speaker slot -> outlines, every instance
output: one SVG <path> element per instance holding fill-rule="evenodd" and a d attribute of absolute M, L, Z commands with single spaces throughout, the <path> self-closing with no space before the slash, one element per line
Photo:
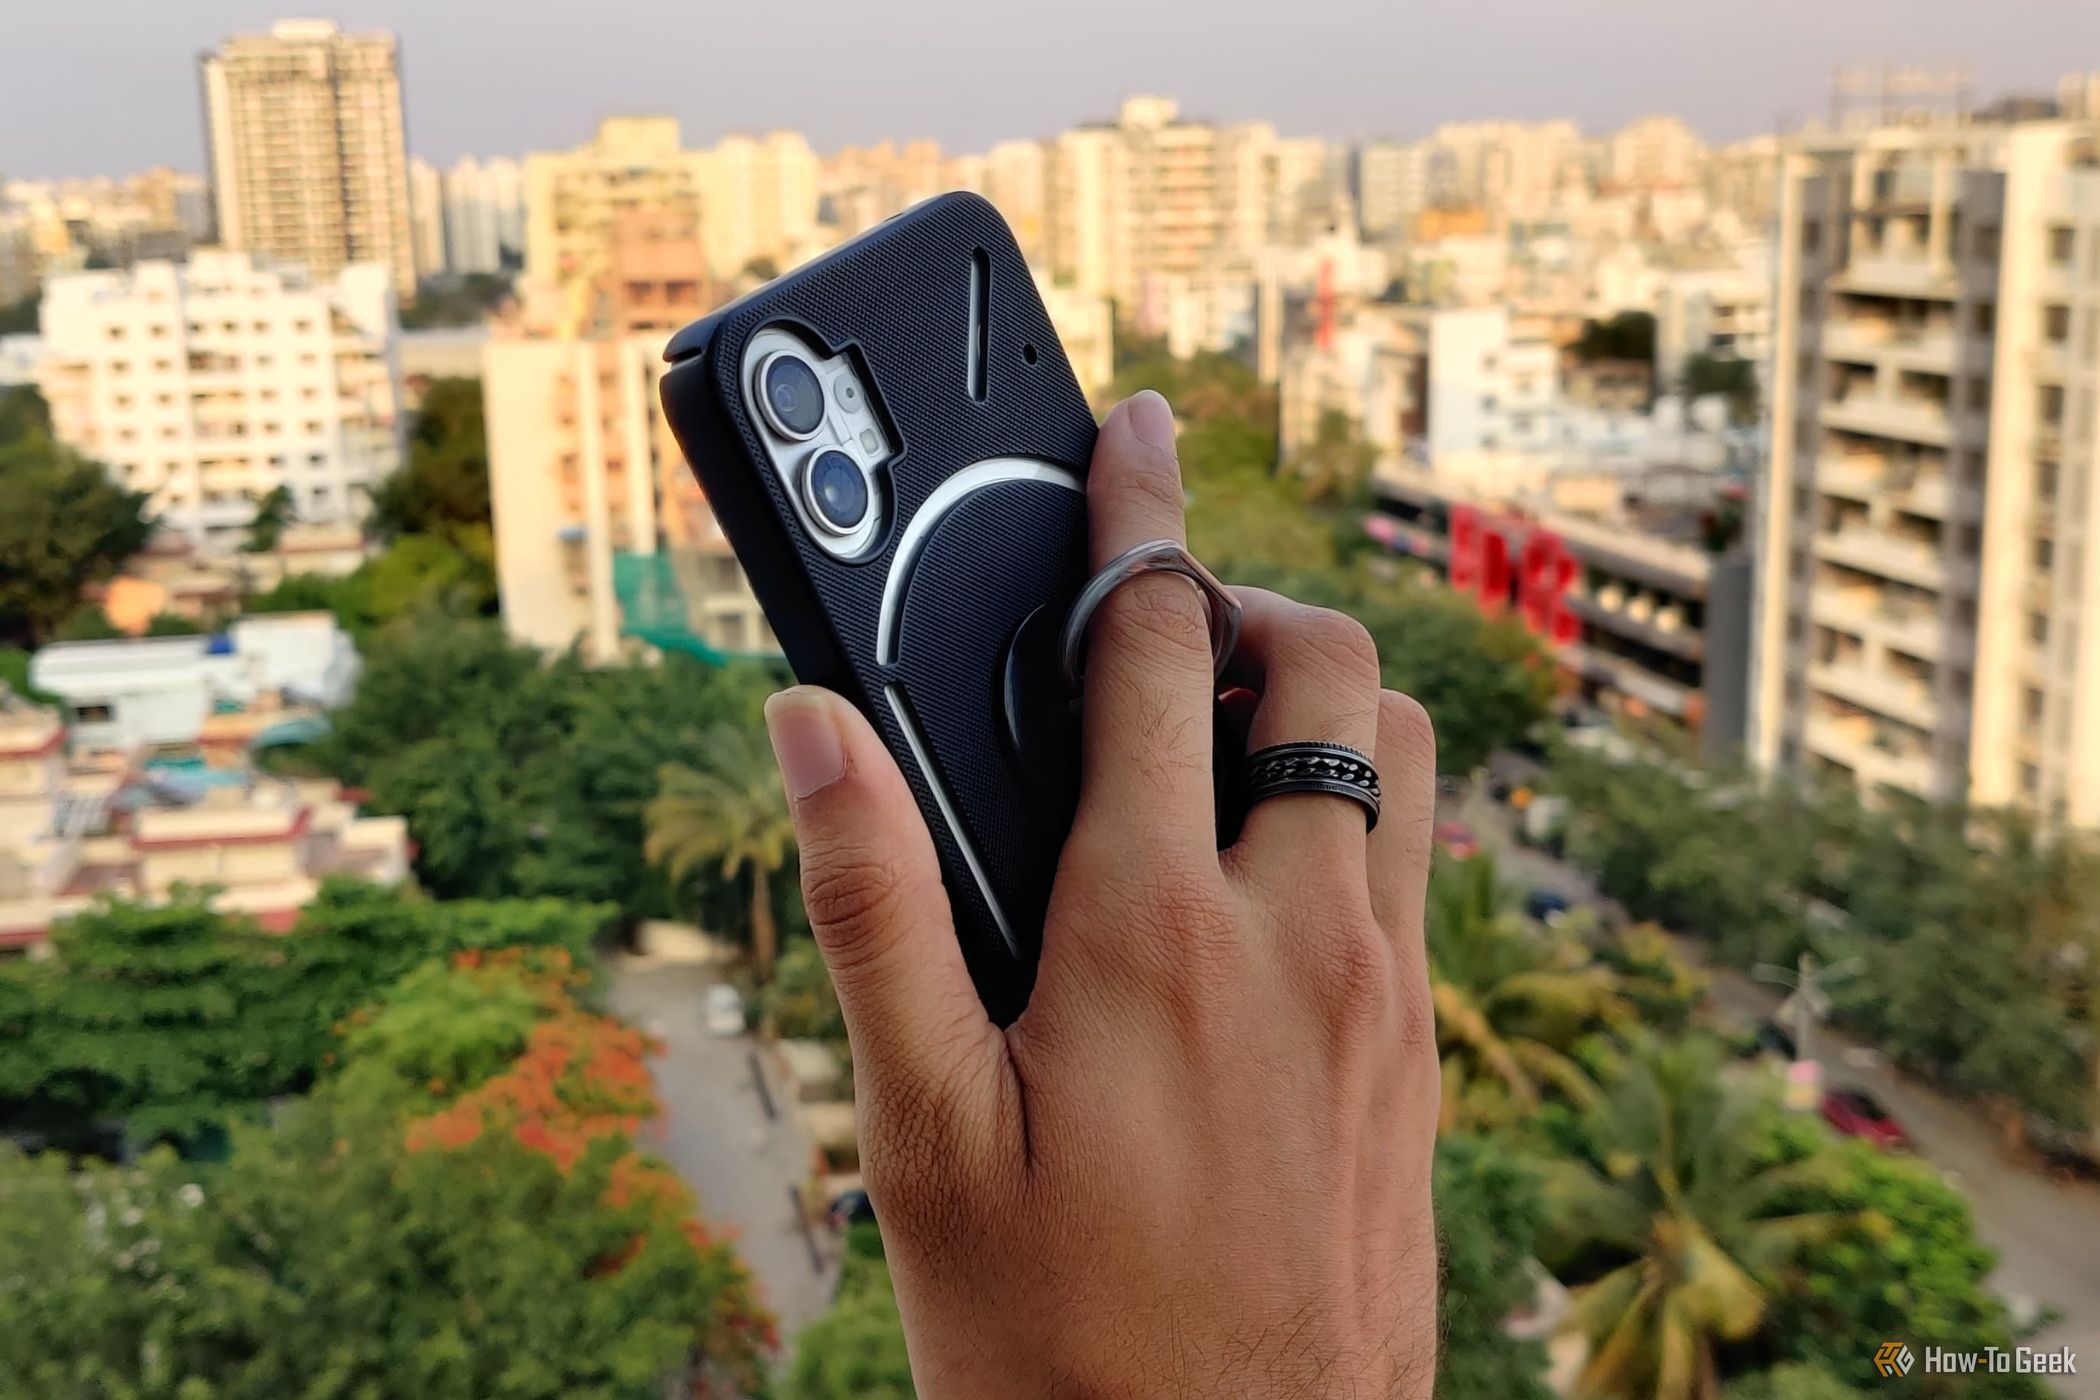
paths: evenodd
<path fill-rule="evenodd" d="M 989 289 L 990 273 L 988 253 L 982 248 L 973 250 L 970 264 L 967 387 L 970 398 L 982 402 L 987 394 L 989 327 Z"/>

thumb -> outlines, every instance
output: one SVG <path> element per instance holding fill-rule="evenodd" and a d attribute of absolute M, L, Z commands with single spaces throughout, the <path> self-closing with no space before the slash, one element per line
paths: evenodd
<path fill-rule="evenodd" d="M 788 794 L 799 847 L 804 902 L 815 937 L 835 985 L 855 1055 L 857 1076 L 877 1082 L 896 1079 L 916 1098 L 953 1084 L 983 1080 L 954 1073 L 971 1056 L 990 1055 L 1004 1043 L 976 995 L 958 944 L 937 858 L 923 818 L 893 758 L 860 712 L 840 697 L 818 687 L 796 686 L 769 697 L 765 719 Z"/>

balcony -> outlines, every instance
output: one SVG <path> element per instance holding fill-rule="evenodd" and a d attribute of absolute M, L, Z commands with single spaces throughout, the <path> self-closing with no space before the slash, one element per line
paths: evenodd
<path fill-rule="evenodd" d="M 1928 731 L 1937 728 L 1938 712 L 1930 687 L 1887 671 L 1851 661 L 1813 664 L 1808 674 L 1811 685 L 1831 696 L 1855 706 Z"/>
<path fill-rule="evenodd" d="M 1854 257 L 1845 270 L 1831 281 L 1833 288 L 1840 291 L 1873 295 L 1952 300 L 1958 292 L 1958 279 L 1951 265 L 1935 262 L 1923 256 L 1891 256 L 1869 252 Z"/>
<path fill-rule="evenodd" d="M 1849 588 L 1818 586 L 1811 592 L 1810 617 L 1817 624 L 1863 638 L 1875 620 L 1877 613 L 1879 590 L 1875 588 Z"/>
<path fill-rule="evenodd" d="M 1862 502 L 1870 502 L 1881 497 L 1887 461 L 1879 454 L 1859 453 L 1817 462 L 1815 470 L 1815 487 L 1826 494 Z"/>
<path fill-rule="evenodd" d="M 1934 773 L 1927 752 L 1913 740 L 1905 740 L 1878 728 L 1868 716 L 1837 716 L 1813 713 L 1806 720 L 1804 737 L 1811 752 L 1851 769 L 1857 783 L 1864 789 L 1888 787 L 1925 797 L 1932 793 Z"/>
<path fill-rule="evenodd" d="M 1816 556 L 1829 562 L 1936 591 L 1947 583 L 1946 574 L 1938 551 L 1873 529 L 1851 529 L 1817 536 L 1813 542 Z"/>
<path fill-rule="evenodd" d="M 1903 441 L 1945 447 L 1951 432 L 1950 417 L 1943 403 L 1932 399 L 1856 392 L 1845 397 L 1824 402 L 1819 418 L 1825 427 Z"/>

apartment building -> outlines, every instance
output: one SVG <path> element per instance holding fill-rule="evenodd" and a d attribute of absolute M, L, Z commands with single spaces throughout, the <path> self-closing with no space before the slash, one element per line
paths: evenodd
<path fill-rule="evenodd" d="M 434 166 L 419 158 L 412 158 L 409 163 L 410 217 L 412 255 L 418 281 L 426 280 L 443 275 L 447 269 L 447 253 L 444 222 L 443 178 Z"/>
<path fill-rule="evenodd" d="M 1366 532 L 1395 551 L 1423 561 L 1491 613 L 1512 616 L 1535 633 L 1558 664 L 1563 699 L 1631 718 L 1664 721 L 1683 730 L 1710 760 L 1733 759 L 1744 745 L 1753 571 L 1746 551 L 1708 548 L 1710 523 L 1733 487 L 1723 477 L 1707 471 L 1674 469 L 1579 473 L 1559 477 L 1546 490 L 1508 493 L 1478 487 L 1404 461 L 1382 461 L 1372 481 L 1377 507 Z"/>
<path fill-rule="evenodd" d="M 1607 150 L 1607 174 L 1612 184 L 1629 189 L 1680 188 L 1696 185 L 1706 153 L 1705 143 L 1682 119 L 1672 115 L 1653 115 L 1632 122 L 1611 136 Z"/>
<path fill-rule="evenodd" d="M 1761 245 L 1730 266 L 1670 271 L 1660 274 L 1651 304 L 1656 320 L 1656 375 L 1664 385 L 1676 384 L 1692 356 L 1749 361 L 1763 373 L 1771 350 L 1772 297 L 1770 259 Z"/>
<path fill-rule="evenodd" d="M 455 162 L 442 176 L 443 220 L 447 270 L 457 274 L 494 273 L 523 260 L 526 238 L 523 170 L 518 162 L 504 157 L 482 161 L 468 155 Z"/>
<path fill-rule="evenodd" d="M 296 20 L 277 23 L 266 35 L 237 35 L 200 59 L 219 241 L 226 247 L 304 265 L 315 277 L 329 278 L 348 265 L 376 262 L 388 268 L 397 295 L 412 296 L 416 275 L 397 41 L 389 33 L 345 34 L 332 21 Z"/>
<path fill-rule="evenodd" d="M 664 334 L 653 332 L 616 338 L 498 339 L 487 345 L 483 369 L 498 580 L 505 628 L 517 639 L 557 652 L 577 643 L 593 660 L 609 660 L 642 643 L 709 654 L 777 650 L 742 573 L 657 406 Z"/>
<path fill-rule="evenodd" d="M 47 284 L 41 304 L 43 355 L 37 377 L 61 440 L 107 467 L 122 485 L 146 493 L 158 521 L 205 551 L 228 551 L 239 545 L 261 499 L 283 486 L 298 520 L 311 524 L 357 523 L 365 517 L 372 488 L 401 464 L 403 445 L 398 334 L 390 270 L 380 264 L 355 264 L 321 279 L 299 267 L 270 267 L 241 252 L 198 252 L 185 267 L 164 263 L 57 277 Z"/>
<path fill-rule="evenodd" d="M 1869 791 L 2023 806 L 2054 822 L 2100 825 L 2100 651 L 2092 622 L 2100 600 L 2100 505 L 2095 399 L 2100 396 L 2100 123 L 1899 126 L 1791 145 L 1781 188 L 1770 464 L 1759 505 L 1759 578 L 1750 752 L 1765 767 L 1840 777 Z"/>

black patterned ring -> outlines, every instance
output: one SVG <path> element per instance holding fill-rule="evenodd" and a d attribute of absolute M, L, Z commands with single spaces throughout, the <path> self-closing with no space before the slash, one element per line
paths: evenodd
<path fill-rule="evenodd" d="M 1292 742 L 1266 747 L 1246 759 L 1246 799 L 1249 806 L 1271 797 L 1294 793 L 1318 793 L 1345 797 L 1365 807 L 1367 832 L 1377 824 L 1383 797 L 1377 772 L 1367 755 L 1346 746 L 1320 742 Z"/>

